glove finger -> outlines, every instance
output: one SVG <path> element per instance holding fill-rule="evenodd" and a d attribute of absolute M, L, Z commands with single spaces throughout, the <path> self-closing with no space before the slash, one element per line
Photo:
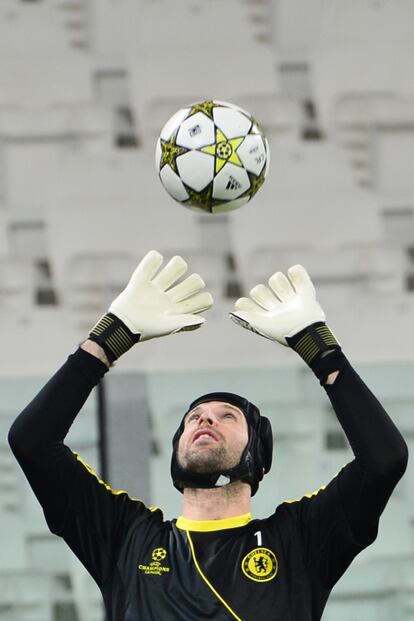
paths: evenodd
<path fill-rule="evenodd" d="M 178 256 L 174 256 L 153 279 L 152 282 L 155 286 L 162 291 L 164 291 L 169 287 L 184 274 L 187 270 L 187 263 L 182 257 Z"/>
<path fill-rule="evenodd" d="M 256 333 L 263 336 L 267 336 L 260 331 L 255 327 L 253 325 L 250 321 L 250 317 L 248 312 L 241 311 L 236 313 L 229 313 L 230 319 L 236 324 L 243 328 Z"/>
<path fill-rule="evenodd" d="M 205 286 L 204 282 L 200 275 L 193 273 L 183 281 L 166 292 L 172 302 L 177 302 L 181 301 L 202 290 Z"/>
<path fill-rule="evenodd" d="M 290 299 L 295 295 L 295 291 L 291 283 L 285 275 L 281 272 L 275 272 L 269 279 L 269 284 L 274 293 L 275 293 L 281 302 L 286 302 Z"/>
<path fill-rule="evenodd" d="M 259 284 L 252 288 L 249 294 L 254 301 L 266 310 L 270 310 L 276 307 L 280 303 L 270 290 L 269 288 L 262 284 Z"/>
<path fill-rule="evenodd" d="M 257 305 L 254 301 L 249 298 L 245 297 L 243 297 L 238 299 L 235 303 L 235 310 L 240 311 L 254 312 L 255 313 L 260 312 L 264 312 L 263 311 L 262 307 Z"/>
<path fill-rule="evenodd" d="M 180 317 L 181 321 L 180 320 L 181 326 L 174 330 L 173 333 L 185 331 L 189 331 L 194 330 L 200 327 L 205 323 L 205 319 L 202 317 L 196 317 L 193 315 L 187 315 L 185 314 Z"/>
<path fill-rule="evenodd" d="M 315 295 L 315 289 L 310 277 L 308 273 L 305 268 L 301 265 L 296 265 L 289 268 L 288 272 L 288 276 L 290 280 L 295 288 L 297 292 L 304 293 Z"/>
<path fill-rule="evenodd" d="M 134 285 L 145 280 L 150 280 L 158 270 L 162 264 L 163 260 L 163 256 L 159 252 L 155 250 L 151 250 L 145 255 L 136 268 L 131 277 L 128 285 Z"/>
<path fill-rule="evenodd" d="M 206 292 L 202 292 L 195 295 L 189 298 L 174 305 L 174 313 L 180 314 L 199 313 L 208 309 L 213 305 L 213 299 L 210 293 Z"/>

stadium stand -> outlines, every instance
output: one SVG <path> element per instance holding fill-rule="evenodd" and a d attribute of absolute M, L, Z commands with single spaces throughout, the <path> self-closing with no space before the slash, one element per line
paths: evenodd
<path fill-rule="evenodd" d="M 102 617 L 101 596 L 93 582 L 59 539 L 47 532 L 42 512 L 9 450 L 5 436 L 12 420 L 77 344 L 124 285 L 137 260 L 153 246 L 168 256 L 179 252 L 202 275 L 217 301 L 201 331 L 139 345 L 120 361 L 110 375 L 141 374 L 147 383 L 151 418 L 151 504 L 161 505 L 167 518 L 179 512 L 179 498 L 168 481 L 171 435 L 190 398 L 217 387 L 245 394 L 273 419 L 277 460 L 254 503 L 255 515 L 270 513 L 279 501 L 299 497 L 327 482 L 352 455 L 320 388 L 292 353 L 238 329 L 228 318 L 234 299 L 277 270 L 302 261 L 312 275 L 320 299 L 346 352 L 400 427 L 410 449 L 414 450 L 413 404 L 414 222 L 413 5 L 407 0 L 352 0 L 327 4 L 325 0 L 209 0 L 138 0 L 2 0 L 0 8 L 0 320 L 3 351 L 0 368 L 0 621 L 99 621 Z M 253 113 L 269 135 L 271 152 L 268 179 L 251 203 L 230 215 L 199 215 L 182 208 L 165 194 L 154 169 L 154 147 L 160 128 L 177 108 L 204 97 L 232 101 Z M 383 516 L 378 541 L 359 557 L 335 589 L 324 614 L 323 621 L 414 621 L 413 470 L 411 463 Z M 99 432 L 96 421 L 97 395 L 95 391 L 70 432 L 67 443 L 99 471 Z"/>
<path fill-rule="evenodd" d="M 231 81 L 229 77 L 229 67 L 223 62 L 220 50 L 205 50 L 199 49 L 190 55 L 186 52 L 177 50 L 173 59 L 169 63 L 164 52 L 158 50 L 150 55 L 132 55 L 128 60 L 128 70 L 132 107 L 136 119 L 138 135 L 142 140 L 152 143 L 162 127 L 175 111 L 193 102 L 211 98 L 230 102 L 242 100 L 244 96 L 254 93 L 259 100 L 269 100 L 277 94 L 277 81 L 272 54 L 257 45 L 250 52 L 239 51 L 231 64 Z M 213 64 L 215 68 L 214 74 L 210 74 L 209 67 Z M 249 75 L 248 87 L 243 77 Z M 143 93 L 143 84 L 147 85 Z M 171 86 L 166 90 L 166 84 Z M 257 113 L 253 108 L 252 113 Z"/>
<path fill-rule="evenodd" d="M 34 304 L 34 269 L 30 260 L 19 258 L 8 258 L 0 259 L 0 307 L 20 318 L 28 317 Z"/>
<path fill-rule="evenodd" d="M 91 69 L 92 65 L 91 58 L 83 52 L 70 51 L 63 53 L 56 52 L 53 56 L 44 52 L 27 56 L 18 54 L 8 57 L 2 57 L 0 64 L 0 106 L 14 106 L 35 108 L 40 106 L 51 105 L 84 103 L 91 102 L 93 98 L 92 79 Z"/>
<path fill-rule="evenodd" d="M 331 44 L 322 45 L 313 52 L 311 68 L 311 82 L 322 128 L 329 134 L 332 130 L 334 105 L 340 97 L 349 94 L 364 96 L 369 93 L 381 95 L 407 95 L 413 92 L 414 86 L 414 72 L 410 61 L 413 50 L 412 45 L 405 43 L 393 44 L 378 41 L 375 45 L 373 40 L 369 46 L 364 42 L 354 43 L 350 46 L 345 44 Z"/>
<path fill-rule="evenodd" d="M 142 150 L 129 153 L 115 151 L 101 154 L 75 154 L 62 160 L 55 178 L 55 186 L 50 193 L 47 209 L 47 229 L 51 260 L 51 270 L 59 300 L 79 307 L 78 295 L 83 295 L 83 304 L 88 310 L 86 317 L 91 321 L 102 308 L 102 302 L 108 303 L 115 292 L 119 291 L 140 256 L 152 248 L 156 248 L 168 257 L 178 253 L 185 255 L 193 271 L 201 272 L 209 286 L 217 291 L 217 300 L 219 300 L 225 266 L 223 255 L 218 253 L 211 255 L 208 248 L 202 246 L 202 233 L 199 216 L 180 207 L 166 195 L 156 177 L 152 150 Z M 163 226 L 159 227 L 160 209 L 163 209 Z"/>
<path fill-rule="evenodd" d="M 245 293 L 257 281 L 262 282 L 272 274 L 276 265 L 285 270 L 294 263 L 304 263 L 312 274 L 317 287 L 328 285 L 333 290 L 339 286 L 344 293 L 347 287 L 363 283 L 364 287 L 373 288 L 377 286 L 401 291 L 404 285 L 402 275 L 404 267 L 404 259 L 401 249 L 387 245 L 382 233 L 379 201 L 375 193 L 357 188 L 345 155 L 337 146 L 324 143 L 307 144 L 271 145 L 271 152 L 277 164 L 262 190 L 255 198 L 255 205 L 248 206 L 234 216 L 231 229 L 233 248 Z"/>
<path fill-rule="evenodd" d="M 8 222 L 7 217 L 6 210 L 0 208 L 0 257 L 2 258 L 8 254 Z"/>
<path fill-rule="evenodd" d="M 34 53 L 48 52 L 52 54 L 64 53 L 70 50 L 70 43 L 65 31 L 65 22 L 62 18 L 62 14 L 58 8 L 59 3 L 54 0 L 44 0 L 40 2 L 15 2 L 11 0 L 4 0 L 0 7 L 0 49 L 2 60 L 6 57 L 12 58 L 19 54 L 28 57 Z"/>
<path fill-rule="evenodd" d="M 0 136 L 6 148 L 14 145 L 22 147 L 30 145 L 35 147 L 37 143 L 57 143 L 68 150 L 73 149 L 102 150 L 110 148 L 113 136 L 113 126 L 112 111 L 106 107 L 92 103 L 75 103 L 67 105 L 54 104 L 37 108 L 22 108 L 18 106 L 0 108 Z"/>

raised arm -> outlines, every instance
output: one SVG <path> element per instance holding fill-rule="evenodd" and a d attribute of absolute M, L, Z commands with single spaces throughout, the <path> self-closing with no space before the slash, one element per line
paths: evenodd
<path fill-rule="evenodd" d="M 354 453 L 355 459 L 342 469 L 330 484 L 315 494 L 306 497 L 296 508 L 302 531 L 309 560 L 317 564 L 317 570 L 324 586 L 332 586 L 358 551 L 373 541 L 377 533 L 378 520 L 395 486 L 405 471 L 408 458 L 407 446 L 400 433 L 382 406 L 351 366 L 335 337 L 325 323 L 325 314 L 316 299 L 315 289 L 305 269 L 301 266 L 295 266 L 288 271 L 288 278 L 279 271 L 269 278 L 269 287 L 259 284 L 250 291 L 250 297 L 238 300 L 231 316 L 236 323 L 260 335 L 294 349 L 310 367 L 326 391 Z"/>
<path fill-rule="evenodd" d="M 251 290 L 249 298 L 242 298 L 236 302 L 236 308 L 230 317 L 239 325 L 295 350 L 311 368 L 326 391 L 353 450 L 359 468 L 372 475 L 382 476 L 387 484 L 390 472 L 399 477 L 403 475 L 408 457 L 407 447 L 401 435 L 379 402 L 352 368 L 336 338 L 325 323 L 325 314 L 316 299 L 316 292 L 309 276 L 304 268 L 299 265 L 288 270 L 288 278 L 279 271 L 269 278 L 269 287 L 258 285 Z"/>
<path fill-rule="evenodd" d="M 61 527 L 73 487 L 76 473 L 76 457 L 63 442 L 74 420 L 93 389 L 107 370 L 107 366 L 97 358 L 79 348 L 54 375 L 15 420 L 9 432 L 9 443 L 33 490 L 45 511 L 49 526 L 55 533 Z"/>
<path fill-rule="evenodd" d="M 344 507 L 356 538 L 362 542 L 375 536 L 378 520 L 394 488 L 406 470 L 408 459 L 408 448 L 401 434 L 380 403 L 349 363 L 345 361 L 341 374 L 333 385 L 325 387 L 339 421 L 346 435 L 356 459 L 340 472 L 338 479 L 339 489 Z"/>
<path fill-rule="evenodd" d="M 12 449 L 37 493 L 43 497 L 42 488 L 47 488 L 47 483 L 36 475 L 40 463 L 46 463 L 52 477 L 52 465 L 59 449 L 66 457 L 71 453 L 63 449 L 63 441 L 70 427 L 92 390 L 113 362 L 136 342 L 198 327 L 206 321 L 197 314 L 213 305 L 211 294 L 202 291 L 204 283 L 199 274 L 193 274 L 180 283 L 175 283 L 187 270 L 187 263 L 179 256 L 174 257 L 160 270 L 164 258 L 156 251 L 150 251 L 139 263 L 126 287 L 112 303 L 107 314 L 92 328 L 89 337 L 69 359 L 18 417 L 10 429 L 9 440 Z"/>
<path fill-rule="evenodd" d="M 91 331 L 88 338 L 56 373 L 15 420 L 9 432 L 9 443 L 44 511 L 49 527 L 53 532 L 62 535 L 99 583 L 109 569 L 108 560 L 111 556 L 110 550 L 117 548 L 117 538 L 122 536 L 122 526 L 130 513 L 145 509 L 143 505 L 132 504 L 126 501 L 126 493 L 115 492 L 96 475 L 93 470 L 64 444 L 64 440 L 73 422 L 93 389 L 116 359 L 139 341 L 199 327 L 205 320 L 197 314 L 211 306 L 211 295 L 202 291 L 204 283 L 198 274 L 193 274 L 177 285 L 176 281 L 187 271 L 187 265 L 181 257 L 175 257 L 161 270 L 163 258 L 157 251 L 151 251 L 139 263 L 127 286 L 113 302 L 108 311 Z M 99 545 L 93 546 L 85 540 L 85 533 L 99 539 Z M 91 557 L 91 549 L 97 553 Z"/>

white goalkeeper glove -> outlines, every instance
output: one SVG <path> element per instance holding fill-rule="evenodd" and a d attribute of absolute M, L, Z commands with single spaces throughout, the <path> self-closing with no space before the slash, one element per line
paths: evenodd
<path fill-rule="evenodd" d="M 236 301 L 235 309 L 230 315 L 232 320 L 243 327 L 269 339 L 290 347 L 298 353 L 319 377 L 325 373 L 325 362 L 320 369 L 320 361 L 329 353 L 340 350 L 340 346 L 335 337 L 325 323 L 325 314 L 317 300 L 314 286 L 305 268 L 300 265 L 295 265 L 288 270 L 288 278 L 281 272 L 274 273 L 268 280 L 269 287 L 262 284 L 255 286 L 250 292 L 250 298 L 244 297 Z"/>
<path fill-rule="evenodd" d="M 187 271 L 187 264 L 181 256 L 175 256 L 159 271 L 163 261 L 163 256 L 155 250 L 150 250 L 141 261 L 133 273 L 126 287 L 112 303 L 107 313 L 98 322 L 91 331 L 89 338 L 102 346 L 111 362 L 127 351 L 134 343 L 182 331 L 199 328 L 206 320 L 196 315 L 212 307 L 213 299 L 210 293 L 202 291 L 206 285 L 198 274 L 192 274 L 178 284 L 174 283 Z"/>

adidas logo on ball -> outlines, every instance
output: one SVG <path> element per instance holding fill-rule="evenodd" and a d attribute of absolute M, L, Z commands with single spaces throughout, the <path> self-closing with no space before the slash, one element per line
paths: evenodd
<path fill-rule="evenodd" d="M 226 190 L 236 190 L 240 188 L 242 186 L 241 185 L 235 178 L 230 175 L 226 186 Z"/>

